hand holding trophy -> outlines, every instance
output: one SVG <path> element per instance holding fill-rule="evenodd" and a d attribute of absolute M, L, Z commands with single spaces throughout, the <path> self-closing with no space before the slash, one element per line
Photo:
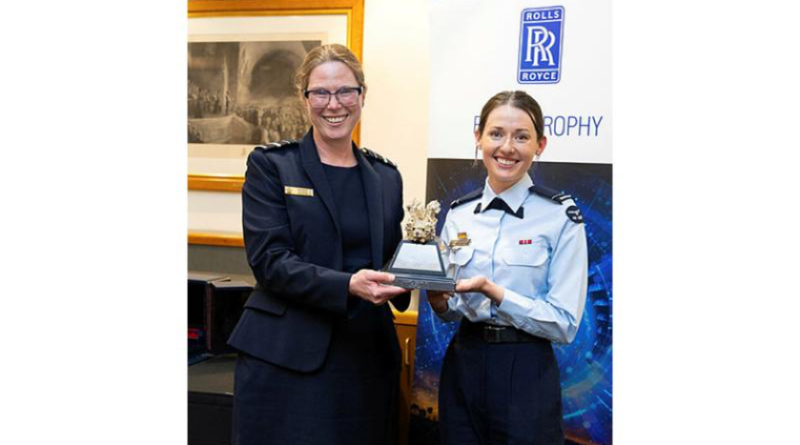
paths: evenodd
<path fill-rule="evenodd" d="M 401 241 L 391 259 L 384 270 L 395 275 L 395 280 L 392 285 L 409 289 L 421 289 L 443 291 L 455 291 L 455 268 L 449 265 L 449 248 L 435 237 L 437 216 L 441 209 L 439 201 L 431 201 L 426 207 L 414 199 L 411 205 L 406 206 L 408 216 L 404 226 L 406 239 Z"/>

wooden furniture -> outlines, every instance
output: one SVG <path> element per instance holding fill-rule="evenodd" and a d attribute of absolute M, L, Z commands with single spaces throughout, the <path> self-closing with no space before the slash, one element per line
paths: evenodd
<path fill-rule="evenodd" d="M 417 320 L 418 312 L 410 310 L 404 313 L 395 312 L 395 326 L 402 354 L 400 381 L 400 389 L 398 413 L 398 445 L 407 445 L 409 428 L 410 412 L 411 388 L 413 380 L 416 339 Z"/>

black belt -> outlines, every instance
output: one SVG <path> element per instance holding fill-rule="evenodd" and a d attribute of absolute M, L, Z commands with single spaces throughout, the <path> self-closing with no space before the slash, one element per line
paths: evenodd
<path fill-rule="evenodd" d="M 459 330 L 459 335 L 468 338 L 480 340 L 489 343 L 518 343 L 525 342 L 529 343 L 533 342 L 550 343 L 550 341 L 544 338 L 532 335 L 510 326 L 500 326 L 483 323 L 477 323 L 469 321 L 465 318 L 461 322 Z"/>

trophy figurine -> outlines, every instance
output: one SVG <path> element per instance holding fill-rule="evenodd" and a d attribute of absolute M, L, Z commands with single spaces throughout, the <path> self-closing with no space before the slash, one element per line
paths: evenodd
<path fill-rule="evenodd" d="M 407 205 L 407 219 L 404 225 L 406 239 L 401 241 L 391 259 L 384 270 L 395 275 L 395 281 L 391 284 L 408 289 L 421 289 L 443 291 L 454 291 L 455 287 L 454 272 L 455 268 L 449 264 L 449 247 L 435 237 L 435 232 L 438 214 L 441 208 L 438 201 L 432 201 L 426 206 L 414 200 L 411 205 Z"/>

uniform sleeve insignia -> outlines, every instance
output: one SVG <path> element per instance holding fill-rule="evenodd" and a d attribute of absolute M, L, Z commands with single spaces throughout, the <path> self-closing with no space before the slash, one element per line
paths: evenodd
<path fill-rule="evenodd" d="M 261 145 L 256 146 L 256 149 L 268 150 L 278 148 L 285 147 L 289 148 L 293 146 L 299 146 L 299 142 L 295 140 L 282 140 L 278 142 L 272 142 Z"/>
<path fill-rule="evenodd" d="M 562 204 L 567 200 L 572 199 L 572 196 L 564 193 L 562 192 L 550 198 Z"/>
<path fill-rule="evenodd" d="M 575 205 L 572 205 L 566 208 L 566 214 L 570 220 L 576 223 L 580 224 L 584 222 L 584 220 L 579 208 Z"/>
<path fill-rule="evenodd" d="M 563 204 L 567 200 L 573 199 L 571 195 L 558 191 L 541 186 L 537 185 L 534 185 L 529 188 L 530 191 L 553 201 L 559 204 Z"/>
<path fill-rule="evenodd" d="M 455 208 L 463 204 L 474 200 L 482 196 L 483 192 L 483 188 L 479 188 L 455 200 L 451 203 L 450 208 Z"/>
<path fill-rule="evenodd" d="M 375 159 L 379 161 L 396 169 L 397 165 L 390 160 L 375 152 L 365 147 L 363 147 L 360 149 L 363 155 L 369 158 Z"/>

